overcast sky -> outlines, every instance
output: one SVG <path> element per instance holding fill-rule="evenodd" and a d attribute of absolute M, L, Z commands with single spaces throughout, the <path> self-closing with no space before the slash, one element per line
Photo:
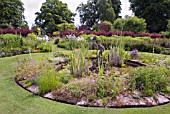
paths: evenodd
<path fill-rule="evenodd" d="M 40 10 L 42 3 L 46 1 L 47 0 L 21 0 L 24 4 L 25 11 L 24 14 L 29 25 L 31 27 L 34 22 L 36 16 L 35 15 L 36 12 L 40 11 Z M 79 15 L 78 12 L 75 11 L 78 5 L 83 2 L 84 3 L 88 2 L 86 1 L 88 0 L 60 0 L 64 3 L 67 3 L 68 4 L 68 8 L 73 12 L 76 12 L 77 14 L 75 18 L 75 25 L 80 25 L 79 19 Z M 123 18 L 126 15 L 130 15 L 131 17 L 132 13 L 130 10 L 129 12 L 129 7 L 130 6 L 129 1 L 130 0 L 121 0 L 122 6 L 121 5 L 122 9 L 120 16 L 121 15 Z"/>

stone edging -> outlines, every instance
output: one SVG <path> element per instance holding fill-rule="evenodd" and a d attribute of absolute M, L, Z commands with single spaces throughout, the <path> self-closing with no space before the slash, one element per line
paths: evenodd
<path fill-rule="evenodd" d="M 105 105 L 104 106 L 101 100 L 102 99 L 98 99 L 95 103 L 91 103 L 86 100 L 80 99 L 82 100 L 76 103 L 70 102 L 60 99 L 55 99 L 51 92 L 43 95 L 38 95 L 38 86 L 34 85 L 31 86 L 26 88 L 27 87 L 24 87 L 22 83 L 15 78 L 15 82 L 21 87 L 26 90 L 34 94 L 44 98 L 59 102 L 68 104 L 81 106 L 88 107 L 100 107 L 117 108 L 126 108 L 143 107 L 151 107 L 163 105 L 169 103 L 170 103 L 170 94 L 169 94 L 166 96 L 162 94 L 155 94 L 155 97 L 144 97 L 140 99 L 135 99 L 129 94 L 120 94 L 113 100 L 111 100 Z M 118 100 L 115 100 L 116 99 Z"/>

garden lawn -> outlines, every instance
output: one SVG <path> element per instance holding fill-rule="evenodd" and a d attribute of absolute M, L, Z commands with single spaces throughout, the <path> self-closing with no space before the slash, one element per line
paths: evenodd
<path fill-rule="evenodd" d="M 0 58 L 0 114 L 169 114 L 170 112 L 170 104 L 166 104 L 166 105 L 148 108 L 124 108 L 120 109 L 114 108 L 101 108 L 83 107 L 71 105 L 60 103 L 46 99 L 40 97 L 28 92 L 17 85 L 14 80 L 15 75 L 15 71 L 17 59 L 26 58 L 30 57 L 29 53 L 26 55 L 20 55 L 12 57 L 2 58 Z M 46 56 L 44 57 L 52 56 L 52 53 L 47 53 L 43 54 L 32 54 L 32 57 L 41 56 Z"/>

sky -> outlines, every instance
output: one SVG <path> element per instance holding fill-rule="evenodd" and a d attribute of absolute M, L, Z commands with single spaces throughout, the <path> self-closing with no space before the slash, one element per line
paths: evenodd
<path fill-rule="evenodd" d="M 26 16 L 26 20 L 28 23 L 30 28 L 32 25 L 33 23 L 34 25 L 34 21 L 36 17 L 35 13 L 40 11 L 40 10 L 42 3 L 43 3 L 47 0 L 21 0 L 24 4 L 25 11 L 24 12 L 25 18 Z M 88 1 L 86 0 L 59 0 L 63 2 L 63 3 L 67 3 L 69 9 L 73 12 L 77 14 L 75 18 L 75 22 L 74 22 L 76 26 L 79 25 L 80 25 L 80 21 L 78 20 L 80 20 L 78 12 L 76 12 L 76 10 L 77 6 L 81 3 L 85 3 Z M 120 14 L 123 18 L 126 14 L 127 15 L 131 16 L 132 15 L 132 11 L 129 11 L 129 9 L 130 5 L 129 0 L 120 0 L 122 4 L 121 8 L 122 8 L 121 14 Z"/>

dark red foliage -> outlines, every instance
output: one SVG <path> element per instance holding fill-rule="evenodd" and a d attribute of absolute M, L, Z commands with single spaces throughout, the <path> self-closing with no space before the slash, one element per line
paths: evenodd
<path fill-rule="evenodd" d="M 82 25 L 78 27 L 77 30 L 79 31 L 83 31 L 87 29 L 88 28 L 84 25 Z"/>
<path fill-rule="evenodd" d="M 67 35 L 73 35 L 73 34 L 77 37 L 81 35 L 82 34 L 86 34 L 82 31 L 77 31 L 79 30 L 75 31 L 66 31 L 60 32 L 60 36 L 61 38 L 66 36 Z"/>
<path fill-rule="evenodd" d="M 155 33 L 154 33 L 149 36 L 152 38 L 164 38 L 164 35 Z"/>
<path fill-rule="evenodd" d="M 28 29 L 20 28 L 22 29 L 13 29 L 7 28 L 5 29 L 0 29 L 0 34 L 21 34 L 23 36 L 27 36 L 28 34 L 34 32 Z"/>
<path fill-rule="evenodd" d="M 154 34 L 146 33 L 136 33 L 128 31 L 111 31 L 107 32 L 103 30 L 98 32 L 93 31 L 89 30 L 85 30 L 81 31 L 79 30 L 75 30 L 77 31 L 68 31 L 60 32 L 60 37 L 65 37 L 63 36 L 74 34 L 75 36 L 79 36 L 83 34 L 88 34 L 86 35 L 91 34 L 93 34 L 97 36 L 101 36 L 101 35 L 110 37 L 111 36 L 115 35 L 120 36 L 124 36 L 139 37 L 144 37 L 159 38 L 164 38 L 164 35 L 155 33 Z"/>
<path fill-rule="evenodd" d="M 103 23 L 101 23 L 97 25 L 101 31 L 106 31 L 106 32 L 110 31 L 111 27 L 111 25 Z"/>
<path fill-rule="evenodd" d="M 150 33 L 138 33 L 134 36 L 137 37 L 150 37 Z"/>
<path fill-rule="evenodd" d="M 135 37 L 135 33 L 133 32 L 128 31 L 124 31 L 123 33 L 122 31 L 122 36 L 130 36 Z"/>

